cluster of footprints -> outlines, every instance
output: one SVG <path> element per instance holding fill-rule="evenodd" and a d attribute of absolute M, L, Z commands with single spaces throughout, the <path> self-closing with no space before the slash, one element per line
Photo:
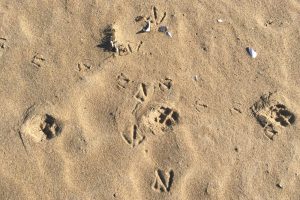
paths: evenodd
<path fill-rule="evenodd" d="M 173 126 L 179 123 L 179 113 L 172 108 L 166 105 L 159 105 L 148 108 L 146 112 L 142 113 L 142 116 L 138 119 L 136 124 L 132 124 L 128 129 L 121 134 L 125 142 L 132 147 L 135 147 L 140 144 L 144 141 L 146 136 L 144 134 L 140 127 L 146 127 L 150 130 L 153 135 L 156 135 L 156 132 L 160 131 L 164 132 L 172 130 Z M 135 106 L 132 111 L 133 115 L 137 113 L 139 109 L 143 106 L 147 106 L 147 103 L 149 99 L 149 88 L 150 86 L 144 83 L 142 83 L 138 86 L 137 90 L 133 96 L 136 102 Z M 118 76 L 118 86 L 121 88 L 125 88 L 127 84 L 131 81 L 123 74 Z M 166 79 L 167 83 L 159 82 L 159 88 L 163 88 L 164 90 L 171 89 L 172 84 L 171 83 L 171 79 Z"/>
<path fill-rule="evenodd" d="M 146 106 L 146 112 L 142 112 L 136 124 L 131 124 L 127 130 L 121 133 L 123 140 L 129 145 L 133 148 L 145 141 L 146 135 L 143 131 L 147 132 L 147 128 L 154 136 L 159 131 L 163 133 L 167 132 L 172 130 L 175 125 L 179 123 L 179 112 L 166 105 L 147 106 L 151 96 L 149 90 L 150 86 L 142 82 L 138 87 L 136 92 L 134 93 L 133 98 L 135 99 L 136 103 L 132 113 L 134 115 L 139 112 L 139 110 L 142 106 Z M 171 188 L 174 178 L 174 171 L 171 169 L 166 171 L 159 169 L 155 170 L 154 180 L 152 185 L 152 189 L 157 192 L 169 192 Z M 158 88 L 162 91 L 170 90 L 173 85 L 171 78 L 166 78 L 158 83 Z M 119 88 L 126 88 L 130 80 L 124 74 L 120 74 L 117 78 L 117 83 Z"/>
<path fill-rule="evenodd" d="M 286 127 L 295 123 L 295 115 L 290 111 L 289 111 L 285 105 L 279 102 L 275 99 L 273 97 L 271 92 L 270 94 L 264 95 L 251 107 L 253 113 L 255 117 L 259 123 L 264 129 L 265 130 L 265 134 L 269 139 L 273 140 L 275 135 L 277 135 L 279 131 L 278 127 Z"/>
<path fill-rule="evenodd" d="M 106 27 L 103 32 L 103 37 L 98 47 L 102 48 L 104 51 L 108 52 L 112 52 L 114 56 L 118 55 L 119 56 L 124 56 L 137 52 L 139 52 L 144 42 L 143 41 L 135 42 L 130 41 L 126 40 L 126 41 L 120 39 L 123 37 L 119 37 L 121 31 L 120 29 L 119 31 L 117 26 L 113 24 L 111 24 Z M 143 24 L 142 24 L 145 28 L 145 23 L 147 22 L 151 23 L 154 27 L 159 25 L 162 24 L 167 16 L 167 12 L 164 12 L 160 14 L 157 8 L 158 7 L 153 6 L 151 14 L 144 16 L 146 15 L 140 15 L 135 18 L 135 22 L 140 23 L 138 22 L 143 22 Z M 147 32 L 145 31 L 143 27 L 142 30 L 139 31 L 135 34 L 143 33 Z M 158 31 L 158 28 L 151 28 L 153 29 L 157 31 Z"/>

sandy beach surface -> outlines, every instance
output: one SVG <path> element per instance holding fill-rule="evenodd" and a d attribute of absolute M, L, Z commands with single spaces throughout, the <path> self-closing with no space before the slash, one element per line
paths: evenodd
<path fill-rule="evenodd" d="M 77 0 L 0 0 L 0 123 L 0 199 L 62 199 L 75 200 L 88 199 L 151 200 L 158 199 L 181 200 L 223 199 L 238 200 L 300 200 L 300 125 L 298 119 L 300 108 L 300 0 L 277 1 L 273 0 L 222 0 L 218 1 L 200 0 L 133 1 Z M 251 58 L 250 47 L 258 55 Z"/>

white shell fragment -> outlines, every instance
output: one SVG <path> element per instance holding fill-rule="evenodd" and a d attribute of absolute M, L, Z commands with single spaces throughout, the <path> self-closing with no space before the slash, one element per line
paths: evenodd
<path fill-rule="evenodd" d="M 150 25 L 150 21 L 148 20 L 147 19 L 146 24 L 143 28 L 142 31 L 145 32 L 150 32 L 151 28 Z"/>
<path fill-rule="evenodd" d="M 172 37 L 172 36 L 171 32 L 168 31 L 168 27 L 166 26 L 160 26 L 158 30 L 160 32 L 165 33 L 168 37 Z"/>
<path fill-rule="evenodd" d="M 246 48 L 246 49 L 248 53 L 252 58 L 256 58 L 257 57 L 257 53 L 254 51 L 255 50 L 249 47 Z"/>
<path fill-rule="evenodd" d="M 199 80 L 198 75 L 196 75 L 193 77 L 194 81 L 198 81 Z"/>
<path fill-rule="evenodd" d="M 112 51 L 115 51 L 113 52 L 118 53 L 119 51 L 118 44 L 117 46 L 116 42 L 112 41 L 110 41 L 110 43 Z"/>
<path fill-rule="evenodd" d="M 222 23 L 224 21 L 222 19 L 218 19 L 217 22 Z"/>
<path fill-rule="evenodd" d="M 166 34 L 167 36 L 172 37 L 172 36 L 171 32 L 167 31 Z"/>

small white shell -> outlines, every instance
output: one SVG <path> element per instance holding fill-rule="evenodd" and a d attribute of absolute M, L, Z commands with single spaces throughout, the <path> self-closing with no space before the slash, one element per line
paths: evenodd
<path fill-rule="evenodd" d="M 172 36 L 171 32 L 167 31 L 166 34 L 168 37 L 172 37 Z"/>
<path fill-rule="evenodd" d="M 253 49 L 249 47 L 246 48 L 246 49 L 248 53 L 252 58 L 256 58 L 257 56 L 257 54 L 254 49 Z"/>
<path fill-rule="evenodd" d="M 142 31 L 145 32 L 150 32 L 151 28 L 150 25 L 150 21 L 148 20 L 147 19 L 146 24 L 143 28 Z"/>
<path fill-rule="evenodd" d="M 196 75 L 193 77 L 194 81 L 198 81 L 199 80 L 198 75 Z"/>
<path fill-rule="evenodd" d="M 217 22 L 222 23 L 224 21 L 222 19 L 218 19 Z"/>
<path fill-rule="evenodd" d="M 111 48 L 114 48 L 115 46 L 113 41 L 110 41 Z"/>

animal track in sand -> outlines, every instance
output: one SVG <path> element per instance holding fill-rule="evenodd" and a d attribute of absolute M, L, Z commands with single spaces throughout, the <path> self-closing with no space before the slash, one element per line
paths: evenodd
<path fill-rule="evenodd" d="M 92 64 L 85 62 L 80 62 L 80 64 L 79 62 L 77 66 L 78 68 L 79 73 L 80 72 L 84 71 L 88 71 L 91 70 L 92 66 L 93 68 Z"/>
<path fill-rule="evenodd" d="M 159 87 L 161 91 L 167 91 L 171 89 L 173 85 L 173 83 L 172 79 L 168 78 L 166 78 L 162 80 L 159 82 Z"/>
<path fill-rule="evenodd" d="M 147 97 L 147 87 L 145 83 L 141 83 L 139 86 L 138 90 L 135 95 L 135 97 L 134 95 L 135 99 L 142 103 L 143 102 L 144 102 Z"/>
<path fill-rule="evenodd" d="M 38 54 L 34 55 L 31 62 L 36 66 L 38 67 L 42 67 L 45 61 L 45 59 L 42 55 Z"/>
<path fill-rule="evenodd" d="M 122 133 L 122 136 L 125 142 L 134 148 L 136 146 L 140 144 L 144 141 L 145 137 L 146 136 L 141 135 L 141 133 L 137 125 L 133 125 L 130 130 L 124 133 Z"/>
<path fill-rule="evenodd" d="M 154 135 L 161 132 L 172 130 L 174 125 L 178 124 L 179 120 L 179 116 L 178 112 L 167 106 L 163 106 L 159 104 L 152 107 L 147 104 L 151 101 L 151 96 L 154 95 L 154 91 L 155 87 L 154 88 L 152 84 L 140 83 L 137 87 L 136 91 L 133 96 L 134 100 L 137 102 L 131 112 L 135 122 L 131 124 L 127 124 L 127 126 L 133 127 L 130 131 L 126 130 L 121 132 L 121 136 L 125 142 L 133 147 L 143 142 L 146 137 L 148 130 Z M 171 87 L 171 79 L 167 78 L 165 83 L 161 86 L 167 89 Z M 130 80 L 128 79 L 124 82 L 126 83 Z M 145 134 L 141 134 L 142 131 Z"/>
<path fill-rule="evenodd" d="M 172 129 L 174 125 L 178 124 L 179 120 L 179 113 L 171 108 L 166 106 L 160 106 L 151 110 L 148 116 L 149 122 L 152 124 L 158 125 L 160 126 L 162 130 Z"/>
<path fill-rule="evenodd" d="M 128 130 L 121 133 L 122 137 L 126 143 L 134 147 L 138 145 L 144 141 L 145 137 L 144 135 L 141 135 L 141 132 L 138 125 L 134 124 L 130 130 L 128 132 Z M 145 102 L 148 95 L 148 86 L 144 83 L 140 83 L 142 84 L 139 84 L 136 92 L 135 93 L 133 97 L 137 102 L 132 112 L 133 113 L 135 113 L 141 105 Z"/>
<path fill-rule="evenodd" d="M 163 13 L 162 17 L 159 16 L 159 12 L 156 6 L 153 6 L 152 10 L 153 12 L 153 16 L 156 23 L 156 25 L 157 25 L 161 24 L 164 20 L 166 18 L 167 14 L 166 12 L 161 12 Z"/>
<path fill-rule="evenodd" d="M 159 12 L 159 11 L 156 6 L 153 6 L 152 8 L 152 12 L 146 16 L 144 15 L 140 15 L 136 17 L 135 16 L 135 21 L 137 22 L 141 22 L 141 21 L 145 22 L 149 21 L 150 23 L 154 23 L 155 26 L 156 24 L 156 26 L 162 23 L 165 19 L 167 15 L 167 12 L 163 11 L 165 12 Z M 138 32 L 137 31 L 137 35 L 139 33 L 144 33 L 145 31 L 144 29 Z"/>
<path fill-rule="evenodd" d="M 48 114 L 44 114 L 46 115 L 42 116 L 42 121 L 40 125 L 41 128 L 43 132 L 46 136 L 46 139 L 51 139 L 55 137 L 60 133 L 61 129 L 59 125 L 58 124 L 57 120 L 52 116 Z"/>
<path fill-rule="evenodd" d="M 136 113 L 143 105 L 147 105 L 147 102 L 152 98 L 150 98 L 152 95 L 154 91 L 154 88 L 152 84 L 141 83 L 140 85 L 139 83 L 137 90 L 134 95 L 134 98 L 137 102 L 132 112 L 132 113 Z"/>
<path fill-rule="evenodd" d="M 123 56 L 128 55 L 135 52 L 139 52 L 140 48 L 144 41 L 140 41 L 139 43 L 128 41 L 127 36 L 125 39 L 123 33 L 122 35 L 122 30 L 117 26 L 113 24 L 111 24 L 106 27 L 103 32 L 103 36 L 100 43 L 98 47 L 102 49 L 106 52 L 110 52 L 114 55 Z"/>
<path fill-rule="evenodd" d="M 22 134 L 26 136 L 30 136 L 35 142 L 40 142 L 45 140 L 49 140 L 59 135 L 60 134 L 62 129 L 60 124 L 54 117 L 49 114 L 45 114 L 41 115 L 31 114 L 30 116 L 28 115 L 25 120 L 21 127 L 20 132 Z"/>
<path fill-rule="evenodd" d="M 117 76 L 117 84 L 119 88 L 121 88 L 125 89 L 129 83 L 130 81 L 130 80 L 125 74 L 121 73 L 121 74 Z"/>
<path fill-rule="evenodd" d="M 204 103 L 199 99 L 196 100 L 194 105 L 196 110 L 199 112 L 200 112 L 208 108 L 208 105 Z"/>
<path fill-rule="evenodd" d="M 164 171 L 160 169 L 159 169 L 155 171 L 155 176 L 154 181 L 152 185 L 152 189 L 157 192 L 169 192 L 173 183 L 174 177 L 174 173 L 172 169 L 167 171 Z"/>
<path fill-rule="evenodd" d="M 259 101 L 256 102 L 251 108 L 254 115 L 257 120 L 261 126 L 265 129 L 265 133 L 268 138 L 272 140 L 274 139 L 274 137 L 278 132 L 279 131 L 277 127 L 286 127 L 290 125 L 295 124 L 294 123 L 296 119 L 295 115 L 290 111 L 289 111 L 285 105 L 272 98 L 272 94 L 270 92 L 270 94 L 262 96 Z"/>

